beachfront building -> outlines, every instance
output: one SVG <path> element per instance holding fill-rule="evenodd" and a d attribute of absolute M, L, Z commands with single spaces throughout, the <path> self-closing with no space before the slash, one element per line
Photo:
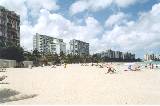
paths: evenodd
<path fill-rule="evenodd" d="M 154 60 L 158 61 L 156 60 L 160 61 L 160 55 L 156 54 L 158 55 L 151 53 L 153 54 L 145 54 L 144 57 L 144 61 L 149 61 Z"/>
<path fill-rule="evenodd" d="M 144 61 L 147 61 L 151 60 L 151 59 L 149 54 L 145 54 L 144 57 Z"/>
<path fill-rule="evenodd" d="M 55 54 L 55 53 L 60 54 L 60 52 L 66 53 L 66 43 L 63 42 L 63 39 L 56 38 L 45 35 L 43 35 L 36 33 L 36 35 L 34 35 L 33 40 L 33 49 L 36 50 L 37 50 L 41 53 L 48 54 L 48 53 Z"/>
<path fill-rule="evenodd" d="M 69 43 L 70 47 L 70 53 L 73 55 L 89 55 L 89 43 L 84 42 L 79 40 L 73 39 L 72 41 L 71 39 Z"/>
<path fill-rule="evenodd" d="M 107 57 L 113 59 L 111 58 L 115 58 L 115 51 L 114 51 L 110 49 L 105 51 L 104 51 L 100 53 L 101 55 L 101 57 Z"/>
<path fill-rule="evenodd" d="M 103 58 L 110 60 L 135 60 L 135 54 L 133 54 L 128 52 L 124 53 L 120 51 L 115 51 L 110 49 L 105 51 L 104 51 L 100 53 L 98 53 L 102 59 Z"/>
<path fill-rule="evenodd" d="M 0 7 L 0 47 L 14 46 L 19 46 L 20 44 L 20 16 L 15 13 L 14 11 L 10 11 L 1 6 Z"/>
<path fill-rule="evenodd" d="M 115 51 L 115 58 L 118 59 L 123 59 L 123 52 L 119 51 Z"/>
<path fill-rule="evenodd" d="M 123 53 L 123 59 L 126 60 L 134 60 L 135 58 L 135 54 L 134 54 L 127 52 L 125 53 Z"/>

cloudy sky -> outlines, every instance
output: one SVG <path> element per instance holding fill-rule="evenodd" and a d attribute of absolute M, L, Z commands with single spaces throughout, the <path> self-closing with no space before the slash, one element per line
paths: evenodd
<path fill-rule="evenodd" d="M 7 9 L 15 11 L 21 16 L 21 45 L 27 50 L 32 50 L 33 36 L 37 31 L 37 33 L 49 35 L 54 37 L 63 38 L 66 43 L 73 38 L 85 41 L 90 43 L 90 52 L 93 53 L 103 51 L 110 48 L 114 50 L 127 51 L 135 53 L 137 57 L 143 57 L 143 54 L 147 52 L 150 53 L 154 52 L 156 53 L 160 53 L 160 0 L 0 0 L 0 5 L 5 6 Z"/>

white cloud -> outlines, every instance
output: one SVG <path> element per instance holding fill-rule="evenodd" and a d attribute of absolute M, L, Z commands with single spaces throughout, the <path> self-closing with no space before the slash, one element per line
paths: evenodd
<path fill-rule="evenodd" d="M 71 15 L 75 15 L 74 14 L 82 12 L 86 10 L 97 11 L 100 9 L 103 9 L 108 6 L 112 3 L 112 0 L 80 0 L 78 1 L 77 1 L 71 5 L 70 10 Z"/>
<path fill-rule="evenodd" d="M 22 47 L 26 50 L 32 50 L 33 46 L 33 42 L 32 44 L 33 40 L 33 36 L 34 32 L 33 31 L 33 27 L 27 23 L 26 23 L 22 25 L 21 26 L 21 33 L 20 42 Z"/>
<path fill-rule="evenodd" d="M 38 18 L 39 12 L 40 14 L 40 9 L 46 9 L 52 11 L 50 10 L 54 11 L 59 9 L 60 8 L 59 5 L 58 6 L 55 0 L 44 0 L 46 1 L 42 0 L 15 0 L 17 1 L 13 0 L 0 0 L 0 5 L 1 5 L 5 7 L 10 10 L 14 11 L 21 16 L 21 21 L 22 25 L 24 21 L 25 23 L 26 19 L 27 21 L 29 17 L 32 18 Z"/>
<path fill-rule="evenodd" d="M 140 0 L 115 0 L 115 3 L 120 7 L 126 7 L 135 3 L 139 1 Z"/>
<path fill-rule="evenodd" d="M 61 15 L 54 13 L 52 13 L 45 9 L 41 9 L 40 12 L 38 20 L 37 18 L 37 22 L 35 25 L 31 25 L 27 23 L 26 24 L 21 26 L 21 30 L 22 40 L 21 44 L 28 49 L 32 49 L 32 45 L 33 40 L 32 39 L 34 34 L 37 33 L 44 34 L 55 37 L 62 38 L 63 38 L 66 43 L 68 44 L 69 40 L 73 39 L 73 38 L 81 40 L 88 42 L 89 42 L 93 39 L 96 39 L 98 36 L 102 31 L 103 30 L 101 25 L 100 24 L 95 18 L 91 17 L 87 17 L 85 20 L 85 25 L 81 26 L 82 25 L 77 25 L 73 22 L 72 22 Z M 91 46 L 91 51 L 93 47 L 94 46 Z M 27 38 L 29 40 L 24 40 Z M 68 48 L 68 45 L 67 46 Z"/>
<path fill-rule="evenodd" d="M 85 20 L 85 25 L 78 25 L 71 21 L 67 19 L 63 16 L 59 14 L 55 13 L 51 13 L 49 10 L 45 9 L 41 9 L 40 12 L 38 20 L 37 18 L 37 23 L 34 25 L 27 24 L 21 28 L 22 30 L 22 39 L 28 38 L 26 37 L 29 36 L 33 36 L 36 32 L 49 35 L 56 37 L 63 38 L 66 43 L 67 43 L 73 38 L 85 41 L 90 43 L 90 47 L 91 53 L 105 50 L 109 48 L 111 48 L 117 50 L 127 51 L 140 52 L 146 50 L 150 50 L 154 48 L 159 48 L 160 46 L 160 35 L 159 37 L 160 31 L 160 20 L 159 22 L 160 16 L 160 2 L 159 4 L 155 4 L 149 12 L 141 13 L 140 12 L 139 19 L 136 21 L 131 21 L 127 18 L 130 16 L 121 12 L 112 15 L 107 19 L 106 24 L 107 25 L 105 33 L 102 32 L 104 32 L 104 28 L 103 27 L 95 18 L 91 17 L 86 17 Z M 32 39 L 31 41 L 27 40 L 28 41 L 23 41 L 24 46 L 28 48 L 32 48 Z M 112 29 L 108 30 L 107 27 L 112 25 Z M 28 37 L 29 40 L 32 37 Z M 102 35 L 102 37 L 99 36 Z"/>
<path fill-rule="evenodd" d="M 50 11 L 53 10 L 51 11 L 55 10 L 54 11 L 59 9 L 60 8 L 59 5 L 58 6 L 55 0 L 26 0 L 26 6 L 29 10 L 29 15 L 33 18 L 38 18 L 39 13 L 40 15 L 40 10 L 43 9 L 45 9 Z"/>
<path fill-rule="evenodd" d="M 13 11 L 17 11 L 15 12 L 21 16 L 21 20 L 23 21 L 27 19 L 28 15 L 27 17 L 27 8 L 24 3 L 26 1 L 24 0 L 15 0 L 17 1 L 9 0 L 0 0 L 0 5 L 4 6 L 8 9 Z"/>
<path fill-rule="evenodd" d="M 159 22 L 160 17 L 160 13 L 159 11 L 160 7 L 160 3 L 158 4 L 156 4 L 153 6 L 151 11 L 145 13 L 141 13 L 138 21 L 134 22 L 135 21 L 128 21 L 125 26 L 121 25 L 118 25 L 118 23 L 115 24 L 112 30 L 107 30 L 104 34 L 102 38 L 103 40 L 100 42 L 105 43 L 106 43 L 106 46 L 110 47 L 127 51 L 128 50 L 137 51 L 150 50 L 155 49 L 160 47 L 160 42 L 159 44 L 160 39 L 160 35 L 159 37 L 160 31 L 160 20 Z"/>
<path fill-rule="evenodd" d="M 86 10 L 88 6 L 87 2 L 83 1 L 79 1 L 75 2 L 72 6 L 71 4 L 70 10 L 70 13 L 73 14 L 74 14 L 85 11 Z"/>
<path fill-rule="evenodd" d="M 42 0 L 15 0 L 17 1 L 9 0 L 0 0 L 0 5 L 1 5 L 8 9 L 12 11 L 14 11 L 18 14 L 20 15 L 21 22 L 20 31 L 21 39 L 20 43 L 21 41 L 21 46 L 22 46 L 26 49 L 27 49 L 31 50 L 32 48 L 33 34 L 35 34 L 35 30 L 34 25 L 31 25 L 33 21 L 36 21 L 39 16 L 41 8 L 42 10 L 44 9 L 50 11 L 54 11 L 60 8 L 57 4 L 55 0 L 44 0 L 46 1 Z M 29 19 L 30 17 L 31 21 Z"/>
<path fill-rule="evenodd" d="M 105 24 L 105 26 L 109 27 L 113 27 L 116 23 L 116 25 L 119 24 L 117 25 L 124 24 L 127 22 L 127 17 L 128 19 L 129 15 L 127 15 L 121 12 L 120 12 L 116 14 L 114 14 L 110 16 L 109 17 L 106 21 Z"/>
<path fill-rule="evenodd" d="M 49 35 L 54 37 L 63 38 L 66 43 L 73 38 L 85 41 L 90 43 L 90 49 L 92 53 L 102 51 L 110 48 L 118 50 L 123 50 L 128 51 L 126 50 L 136 51 L 149 50 L 153 48 L 160 48 L 160 29 L 160 3 L 154 5 L 150 11 L 141 13 L 140 12 L 138 21 L 132 21 L 128 19 L 129 15 L 122 12 L 117 13 L 112 15 L 107 19 L 105 23 L 106 28 L 97 21 L 94 17 L 87 17 L 83 20 L 85 21 L 84 25 L 79 25 L 59 14 L 52 11 L 54 11 L 60 8 L 55 1 L 52 5 L 50 0 L 47 1 L 47 5 L 36 3 L 29 1 L 27 5 L 21 0 L 19 0 L 12 2 L 12 0 L 0 0 L 0 4 L 4 6 L 9 9 L 13 10 L 21 14 L 21 44 L 24 48 L 28 49 L 32 49 L 33 36 L 35 33 L 39 33 Z M 83 9 L 77 10 L 73 12 L 75 15 L 76 11 L 80 12 L 90 9 L 94 11 L 98 11 L 98 10 L 106 7 L 106 5 L 110 5 L 110 2 L 106 0 L 103 1 L 97 0 L 97 4 L 90 0 L 84 1 L 82 2 L 91 2 L 85 5 L 91 5 L 88 7 L 83 7 Z M 32 17 L 36 16 L 36 21 L 34 24 L 28 19 L 29 15 Z M 28 7 L 29 4 L 33 6 Z M 134 4 L 133 0 L 131 4 Z M 101 2 L 98 3 L 98 1 L 102 1 Z M 125 5 L 129 5 L 128 3 Z M 31 10 L 33 10 L 31 14 Z M 111 29 L 107 28 L 111 27 Z"/>
<path fill-rule="evenodd" d="M 93 11 L 97 11 L 101 9 L 103 9 L 109 6 L 109 4 L 110 6 L 113 1 L 114 0 L 88 0 L 89 5 L 89 9 L 91 9 Z"/>
<path fill-rule="evenodd" d="M 112 5 L 110 4 L 115 4 L 119 7 L 120 7 L 124 8 L 134 4 L 137 3 L 142 3 L 148 1 L 146 0 L 79 0 L 75 2 L 70 6 L 70 11 L 71 15 L 77 14 L 78 13 L 83 12 L 87 10 L 94 12 L 97 11 L 104 9 L 110 6 Z"/>

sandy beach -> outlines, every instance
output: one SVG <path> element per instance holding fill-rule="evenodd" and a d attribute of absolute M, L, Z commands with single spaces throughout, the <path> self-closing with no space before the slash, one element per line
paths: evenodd
<path fill-rule="evenodd" d="M 122 71 L 126 68 L 121 65 L 116 65 L 115 68 L 117 72 L 113 74 L 105 74 L 108 70 L 105 68 L 101 68 L 94 66 L 82 66 L 79 64 L 74 64 L 70 65 L 67 65 L 67 68 L 64 68 L 64 66 L 59 66 L 55 68 L 51 68 L 51 66 L 39 67 L 33 67 L 32 69 L 26 68 L 8 68 L 6 73 L 0 73 L 0 74 L 4 74 L 8 76 L 4 81 L 10 84 L 2 84 L 0 88 L 0 94 L 4 89 L 11 89 L 7 91 L 12 93 L 11 95 L 5 96 L 1 94 L 0 95 L 0 103 L 13 105 L 14 104 L 18 105 L 21 104 L 80 104 L 96 104 L 94 105 L 101 104 L 156 104 L 160 104 L 160 69 L 141 69 L 141 71 Z"/>

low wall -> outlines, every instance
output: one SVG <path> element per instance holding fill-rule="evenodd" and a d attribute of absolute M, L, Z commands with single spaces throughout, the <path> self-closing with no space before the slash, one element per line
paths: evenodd
<path fill-rule="evenodd" d="M 12 60 L 0 59 L 0 67 L 11 68 L 16 67 L 16 60 Z"/>
<path fill-rule="evenodd" d="M 30 65 L 33 66 L 33 62 L 31 61 L 23 61 L 23 64 L 25 68 L 29 67 Z"/>

